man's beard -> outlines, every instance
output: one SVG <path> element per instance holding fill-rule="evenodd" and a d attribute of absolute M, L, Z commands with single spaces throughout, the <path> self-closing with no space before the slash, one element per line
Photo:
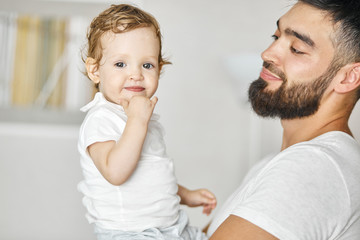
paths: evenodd
<path fill-rule="evenodd" d="M 249 100 L 251 103 L 253 109 L 259 116 L 266 117 L 278 117 L 281 119 L 290 119 L 301 118 L 313 115 L 319 108 L 322 96 L 339 69 L 339 67 L 333 62 L 325 73 L 316 79 L 307 83 L 298 84 L 294 83 L 292 86 L 288 86 L 288 82 L 285 75 L 271 64 L 264 62 L 263 66 L 267 69 L 276 74 L 284 81 L 279 88 L 273 91 L 265 89 L 268 83 L 261 78 L 254 81 L 250 86 L 249 91 Z"/>

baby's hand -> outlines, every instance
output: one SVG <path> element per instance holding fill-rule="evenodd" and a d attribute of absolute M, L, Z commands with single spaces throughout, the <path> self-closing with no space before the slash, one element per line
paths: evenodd
<path fill-rule="evenodd" d="M 129 120 L 131 118 L 143 120 L 147 123 L 148 123 L 150 119 L 156 104 L 158 100 L 156 96 L 151 99 L 143 96 L 135 96 L 130 99 L 130 101 L 124 100 L 122 100 L 120 104 L 123 108 Z"/>
<path fill-rule="evenodd" d="M 206 189 L 199 189 L 197 190 L 190 190 L 186 193 L 186 197 L 184 196 L 187 199 L 184 199 L 184 203 L 188 206 L 190 207 L 194 207 L 203 206 L 203 213 L 207 215 L 209 215 L 214 208 L 216 207 L 217 203 L 217 201 L 215 195 Z"/>

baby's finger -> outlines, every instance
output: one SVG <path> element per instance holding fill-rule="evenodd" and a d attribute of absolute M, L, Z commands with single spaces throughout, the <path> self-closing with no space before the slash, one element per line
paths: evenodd
<path fill-rule="evenodd" d="M 120 99 L 119 101 L 119 105 L 121 105 L 124 109 L 125 111 L 128 107 L 129 103 L 130 102 L 124 99 Z"/>
<path fill-rule="evenodd" d="M 211 199 L 216 199 L 215 195 L 209 191 L 205 189 L 204 189 L 201 191 L 202 195 L 203 195 Z"/>
<path fill-rule="evenodd" d="M 214 207 L 211 208 L 215 208 L 215 207 L 217 203 L 217 201 L 215 197 L 209 196 L 203 196 L 203 200 L 202 198 L 203 203 Z"/>
<path fill-rule="evenodd" d="M 207 215 L 209 215 L 210 214 L 212 210 L 210 206 L 208 205 L 204 205 L 203 209 L 203 213 Z"/>
<path fill-rule="evenodd" d="M 158 99 L 155 95 L 150 101 L 151 101 L 153 108 L 154 108 L 158 101 Z"/>
<path fill-rule="evenodd" d="M 215 200 L 213 198 L 209 198 L 209 197 L 202 195 L 204 194 L 199 194 L 197 198 L 197 200 L 200 204 L 201 205 L 206 205 L 214 203 Z"/>

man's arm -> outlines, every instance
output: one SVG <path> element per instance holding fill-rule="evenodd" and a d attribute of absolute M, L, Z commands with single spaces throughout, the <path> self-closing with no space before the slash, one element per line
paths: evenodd
<path fill-rule="evenodd" d="M 209 240 L 240 240 L 238 239 L 247 240 L 277 240 L 277 238 L 272 235 L 259 227 L 244 219 L 240 217 L 234 215 L 230 215 L 219 227 L 210 238 Z"/>

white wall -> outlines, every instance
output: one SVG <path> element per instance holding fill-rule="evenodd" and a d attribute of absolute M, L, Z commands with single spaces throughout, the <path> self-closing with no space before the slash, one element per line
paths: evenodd
<path fill-rule="evenodd" d="M 157 94 L 159 98 L 157 109 L 160 113 L 167 132 L 167 139 L 168 152 L 175 159 L 176 172 L 180 183 L 190 188 L 206 187 L 216 193 L 220 206 L 226 198 L 239 184 L 250 164 L 249 155 L 264 155 L 263 150 L 255 147 L 257 153 L 250 153 L 248 149 L 255 146 L 249 146 L 250 128 L 256 128 L 262 123 L 250 114 L 249 106 L 246 101 L 240 102 L 236 81 L 226 65 L 225 60 L 233 55 L 254 53 L 260 57 L 260 53 L 272 41 L 271 36 L 274 32 L 276 27 L 276 21 L 285 10 L 289 2 L 285 0 L 277 1 L 242 1 L 234 0 L 212 1 L 205 0 L 189 1 L 179 1 L 158 0 L 154 1 L 144 1 L 144 8 L 153 14 L 159 21 L 162 29 L 165 55 L 170 57 L 173 65 L 165 66 L 164 73 L 160 81 L 160 86 Z M 196 225 L 203 226 L 211 219 L 201 215 L 201 209 L 191 209 L 192 217 L 190 221 Z M 272 148 L 267 150 L 273 151 L 279 148 L 280 135 L 276 134 L 272 143 Z M 258 77 L 258 72 L 255 78 L 244 81 L 253 80 Z M 258 70 L 262 69 L 259 63 Z"/>
<path fill-rule="evenodd" d="M 77 183 L 81 180 L 81 174 L 77 151 L 77 145 L 78 125 L 51 125 L 39 124 L 7 123 L 1 122 L 0 127 L 0 192 L 0 240 L 7 240 L 89 240 L 94 239 L 92 227 L 84 219 L 85 210 L 81 203 L 81 196 L 76 187 Z"/>
<path fill-rule="evenodd" d="M 239 99 L 237 85 L 233 82 L 238 80 L 231 75 L 225 63 L 227 57 L 237 54 L 260 53 L 270 42 L 279 16 L 286 11 L 289 0 L 271 1 L 266 0 L 248 1 L 229 0 L 215 1 L 202 0 L 190 1 L 151 0 L 144 2 L 144 9 L 153 14 L 160 22 L 164 39 L 165 55 L 169 56 L 173 64 L 165 67 L 158 92 L 159 101 L 156 109 L 167 132 L 166 139 L 169 155 L 174 158 L 177 176 L 180 183 L 189 188 L 208 188 L 216 194 L 220 205 L 240 182 L 253 160 L 248 159 L 255 156 L 260 157 L 270 152 L 280 150 L 281 130 L 278 120 L 261 120 L 252 115 L 247 103 Z M 0 123 L 0 187 L 1 191 L 0 206 L 0 239 L 66 239 L 87 240 L 94 239 L 91 228 L 86 222 L 84 215 L 85 211 L 81 204 L 81 196 L 76 190 L 76 185 L 81 178 L 76 145 L 77 131 L 78 125 L 25 125 L 13 123 Z M 193 225 L 204 226 L 211 218 L 202 216 L 200 209 L 187 209 Z M 356 136 L 360 139 L 360 128 L 358 123 L 360 119 L 359 105 L 351 121 Z M 256 149 L 252 153 L 248 149 Z"/>

